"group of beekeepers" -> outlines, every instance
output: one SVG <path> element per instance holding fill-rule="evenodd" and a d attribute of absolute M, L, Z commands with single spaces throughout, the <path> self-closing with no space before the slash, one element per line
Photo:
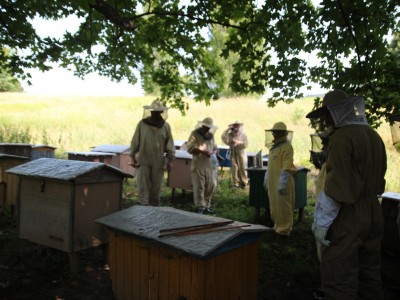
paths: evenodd
<path fill-rule="evenodd" d="M 341 90 L 333 90 L 324 96 L 321 107 L 309 113 L 306 117 L 324 125 L 317 130 L 324 133 L 326 148 L 326 161 L 319 177 L 319 189 L 312 227 L 317 243 L 320 262 L 322 289 L 327 299 L 383 299 L 380 271 L 380 259 L 381 240 L 383 236 L 383 223 L 381 210 L 378 198 L 385 190 L 386 155 L 385 146 L 380 137 L 369 125 L 365 116 L 365 106 L 363 96 L 349 96 Z M 168 108 L 164 106 L 159 99 L 148 106 L 144 106 L 144 116 L 137 126 L 131 142 L 132 165 L 137 168 L 137 176 L 139 201 L 143 205 L 159 205 L 165 162 L 167 158 L 167 170 L 171 169 L 176 153 L 170 126 L 166 121 Z M 274 223 L 273 231 L 280 236 L 290 236 L 293 226 L 294 192 L 294 177 L 296 170 L 293 161 L 293 150 L 290 140 L 291 132 L 283 122 L 277 122 L 269 130 L 272 136 L 269 152 L 265 187 L 268 191 L 272 219 Z M 203 214 L 212 214 L 211 199 L 216 187 L 215 180 L 215 172 L 218 165 L 217 155 L 218 149 L 214 139 L 214 134 L 217 127 L 208 116 L 192 131 L 187 141 L 187 150 L 193 157 L 191 168 L 194 202 L 197 212 Z M 244 187 L 248 184 L 246 172 L 247 164 L 247 156 L 245 150 L 248 145 L 242 122 L 234 121 L 223 133 L 220 139 L 230 147 L 231 170 L 233 187 Z"/>

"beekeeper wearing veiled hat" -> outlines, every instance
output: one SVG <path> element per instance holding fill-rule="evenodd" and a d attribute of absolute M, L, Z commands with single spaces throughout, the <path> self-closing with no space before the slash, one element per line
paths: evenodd
<path fill-rule="evenodd" d="M 131 154 L 132 164 L 137 170 L 137 177 L 139 202 L 143 205 L 147 205 L 158 206 L 160 198 L 165 164 L 165 156 L 167 160 L 166 170 L 171 171 L 172 163 L 175 157 L 175 150 L 174 143 L 170 126 L 166 121 L 168 108 L 164 106 L 161 101 L 157 99 L 151 103 L 151 105 L 144 106 L 144 112 L 142 120 L 138 123 L 131 142 Z"/>
<path fill-rule="evenodd" d="M 340 90 L 332 90 L 325 95 L 321 107 L 309 113 L 307 118 L 324 120 L 326 127 L 332 127 L 327 147 L 326 172 L 323 191 L 317 195 L 317 199 L 312 230 L 317 240 L 321 245 L 321 277 L 322 287 L 327 299 L 383 299 L 381 284 L 380 265 L 381 256 L 380 252 L 383 233 L 383 224 L 381 210 L 377 195 L 382 194 L 385 188 L 386 156 L 385 146 L 378 134 L 368 125 L 365 114 L 364 98 L 360 97 L 350 97 L 344 92 Z"/>
<path fill-rule="evenodd" d="M 221 138 L 224 143 L 229 146 L 230 154 L 231 167 L 231 171 L 232 181 L 233 187 L 238 187 L 245 188 L 248 182 L 247 172 L 246 171 L 248 158 L 247 157 L 246 149 L 248 146 L 248 140 L 246 135 L 243 129 L 243 125 L 240 121 L 236 121 L 231 124 L 228 127 L 222 134 Z"/>
<path fill-rule="evenodd" d="M 293 225 L 293 214 L 295 202 L 295 196 L 294 175 L 297 171 L 293 162 L 294 152 L 291 143 L 292 131 L 288 131 L 285 123 L 281 122 L 276 122 L 272 128 L 266 131 L 266 143 L 271 140 L 268 158 L 267 177 L 267 187 L 271 214 L 271 218 L 274 223 L 274 232 L 281 236 L 290 236 Z"/>
<path fill-rule="evenodd" d="M 187 151 L 193 155 L 193 158 L 191 166 L 191 174 L 193 189 L 194 203 L 196 207 L 196 212 L 202 214 L 213 214 L 213 210 L 211 208 L 211 202 L 213 194 L 216 188 L 215 177 L 214 171 L 218 163 L 216 156 L 218 148 L 214 140 L 214 134 L 217 128 L 213 123 L 212 118 L 208 117 L 199 123 L 197 128 L 191 132 L 187 144 Z"/>

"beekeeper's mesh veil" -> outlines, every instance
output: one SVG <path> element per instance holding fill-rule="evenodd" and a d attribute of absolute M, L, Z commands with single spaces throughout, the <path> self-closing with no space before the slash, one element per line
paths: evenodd
<path fill-rule="evenodd" d="M 310 134 L 311 140 L 310 160 L 314 165 L 317 169 L 321 169 L 321 168 L 323 164 L 326 160 L 326 146 L 328 137 L 328 133 L 322 132 L 318 133 Z"/>
<path fill-rule="evenodd" d="M 209 132 L 213 135 L 215 135 L 216 132 L 218 128 L 217 126 L 210 124 L 205 124 L 203 119 L 203 121 L 198 121 L 195 127 L 195 129 L 201 128 L 204 125 L 209 128 Z M 205 121 L 207 119 L 206 117 Z"/>
<path fill-rule="evenodd" d="M 161 116 L 165 122 L 168 118 L 168 110 L 162 110 L 164 111 L 150 109 L 144 108 L 143 115 L 143 119 L 145 119 L 151 116 L 151 112 L 154 111 L 159 111 L 161 112 Z"/>
<path fill-rule="evenodd" d="M 269 130 L 265 130 L 265 145 L 269 150 L 273 145 L 274 144 L 273 142 L 275 138 L 274 138 L 273 134 L 273 130 L 267 129 Z M 288 130 L 287 133 L 287 140 L 291 143 L 293 136 L 293 131 Z"/>
<path fill-rule="evenodd" d="M 144 108 L 143 115 L 143 119 L 145 119 L 151 116 L 152 112 L 160 112 L 162 117 L 164 121 L 167 120 L 168 116 L 168 107 L 164 106 L 160 99 L 156 99 L 150 104 L 152 105 L 146 105 L 142 107 Z"/>
<path fill-rule="evenodd" d="M 389 116 L 389 119 L 391 131 L 392 136 L 393 144 L 397 151 L 400 152 L 400 114 L 398 115 L 393 115 Z"/>
<path fill-rule="evenodd" d="M 345 101 L 341 101 L 333 104 L 327 105 L 327 107 L 330 112 L 336 127 L 342 127 L 348 125 L 368 125 L 368 123 L 365 114 L 365 105 L 363 97 L 352 97 L 354 98 L 349 98 Z"/>

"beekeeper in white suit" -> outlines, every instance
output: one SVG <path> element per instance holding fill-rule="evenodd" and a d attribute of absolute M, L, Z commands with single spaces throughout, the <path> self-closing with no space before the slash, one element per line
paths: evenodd
<path fill-rule="evenodd" d="M 218 127 L 214 125 L 212 118 L 208 117 L 199 123 L 196 129 L 192 131 L 187 142 L 187 151 L 194 156 L 191 165 L 191 174 L 193 189 L 194 203 L 196 207 L 196 212 L 200 214 L 212 214 L 214 213 L 211 207 L 211 203 L 212 197 L 216 189 L 216 182 L 215 171 L 218 166 L 217 156 L 218 148 L 214 140 L 214 134 Z"/>
<path fill-rule="evenodd" d="M 169 172 L 172 167 L 172 162 L 175 158 L 175 150 L 174 143 L 170 126 L 166 121 L 168 116 L 167 112 L 168 108 L 163 105 L 161 101 L 157 99 L 149 105 L 144 106 L 144 112 L 142 120 L 138 123 L 131 142 L 131 163 L 137 170 L 138 195 L 140 204 L 145 205 L 158 206 L 159 204 L 165 167 Z"/>

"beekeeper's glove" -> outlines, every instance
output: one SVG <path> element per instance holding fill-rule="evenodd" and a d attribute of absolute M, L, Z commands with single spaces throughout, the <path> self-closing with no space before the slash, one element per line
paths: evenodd
<path fill-rule="evenodd" d="M 340 204 L 325 194 L 325 192 L 320 192 L 317 197 L 317 201 L 314 213 L 314 221 L 311 228 L 313 233 L 315 237 L 320 243 L 329 247 L 330 241 L 326 240 L 326 235 L 328 231 L 330 226 L 339 213 L 340 208 Z"/>
<path fill-rule="evenodd" d="M 266 191 L 268 191 L 268 169 L 267 169 L 265 174 L 264 177 L 263 186 Z"/>
<path fill-rule="evenodd" d="M 217 169 L 218 167 L 218 161 L 217 157 L 215 153 L 211 153 L 211 157 L 210 155 L 211 160 L 211 164 L 214 169 Z"/>
<path fill-rule="evenodd" d="M 292 175 L 287 171 L 282 171 L 280 175 L 280 177 L 278 186 L 278 190 L 279 194 L 283 195 L 287 195 L 287 187 L 289 179 L 289 177 Z"/>
<path fill-rule="evenodd" d="M 314 221 L 311 228 L 314 235 L 317 241 L 326 246 L 328 246 L 330 245 L 330 241 L 326 239 L 327 230 L 321 227 L 317 226 L 317 225 Z"/>

